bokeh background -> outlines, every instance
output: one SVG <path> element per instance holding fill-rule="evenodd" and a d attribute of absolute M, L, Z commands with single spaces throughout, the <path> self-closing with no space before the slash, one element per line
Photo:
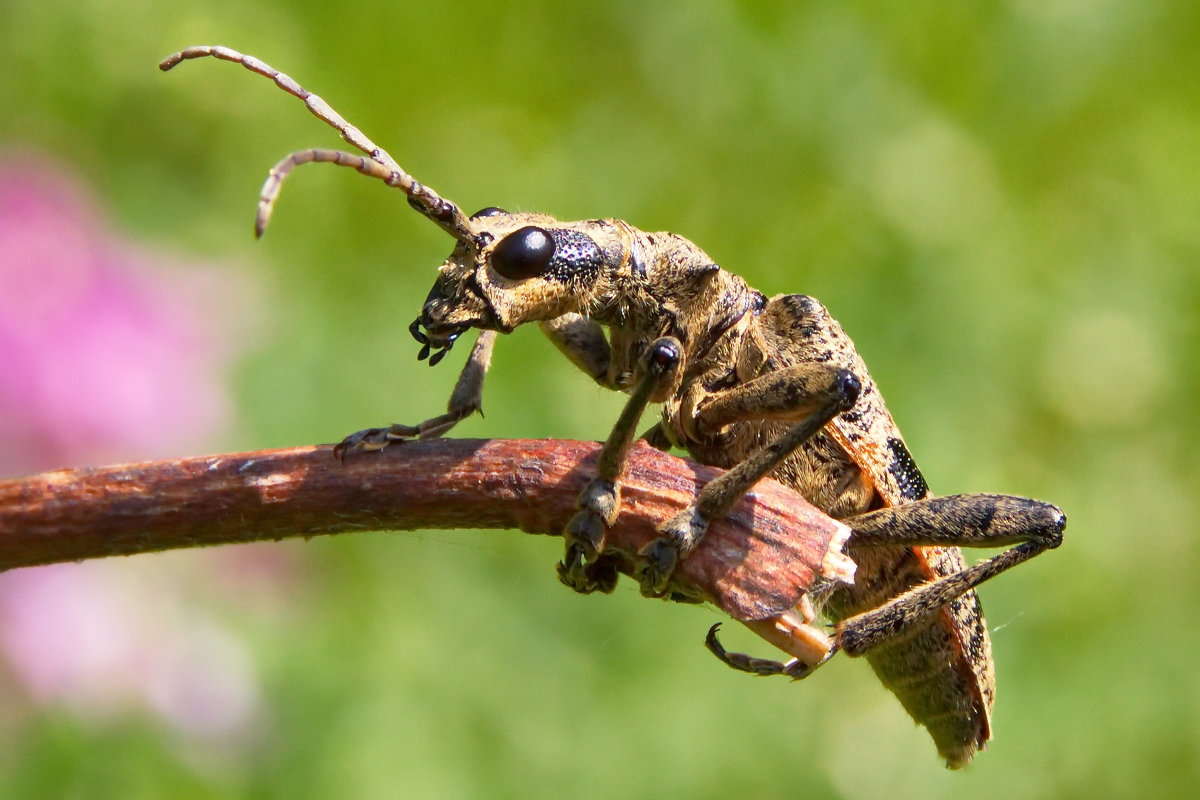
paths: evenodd
<path fill-rule="evenodd" d="M 359 427 L 420 419 L 441 411 L 466 347 L 430 371 L 406 333 L 450 241 L 383 185 L 331 167 L 301 169 L 289 183 L 264 241 L 250 235 L 255 196 L 269 166 L 293 148 L 339 145 L 338 137 L 267 81 L 226 62 L 191 62 L 164 76 L 156 61 L 187 44 L 222 43 L 259 56 L 323 95 L 417 176 L 464 206 L 548 211 L 562 218 L 621 217 L 645 229 L 679 231 L 765 292 L 817 295 L 857 341 L 935 492 L 1004 491 L 1056 501 L 1070 514 L 1067 544 L 983 588 L 1000 676 L 994 743 L 967 771 L 951 774 L 865 664 L 840 657 L 804 683 L 751 679 L 720 666 L 700 646 L 715 611 L 645 601 L 627 584 L 612 597 L 576 597 L 555 581 L 556 542 L 504 533 L 369 534 L 18 571 L 0 577 L 0 795 L 13 798 L 642 797 L 1175 797 L 1200 788 L 1197 549 L 1200 227 L 1200 5 L 1182 0 L 1036 2 L 477 2 L 3 2 L 0 27 L 0 473 L 336 440 Z M 485 397 L 487 418 L 464 422 L 457 436 L 604 438 L 621 402 L 576 372 L 532 329 L 502 339 Z M 732 646 L 762 649 L 730 630 Z"/>

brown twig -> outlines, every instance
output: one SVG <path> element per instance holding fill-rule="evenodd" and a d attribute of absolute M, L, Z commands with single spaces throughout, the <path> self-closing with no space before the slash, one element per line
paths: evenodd
<path fill-rule="evenodd" d="M 380 453 L 358 453 L 339 464 L 327 446 L 219 455 L 78 470 L 62 470 L 0 482 L 0 570 L 51 563 L 189 547 L 380 529 L 516 528 L 531 533 L 558 534 L 575 510 L 574 500 L 593 472 L 599 444 L 564 440 L 492 440 L 442 439 L 396 445 Z M 821 574 L 836 577 L 846 561 L 840 550 L 849 531 L 776 482 L 765 480 L 723 520 L 714 524 L 702 547 L 682 564 L 678 576 L 680 585 L 709 599 L 739 621 L 761 620 L 793 607 Z M 656 526 L 684 507 L 718 470 L 672 457 L 641 443 L 632 450 L 622 482 L 623 509 L 617 525 L 607 533 L 607 551 L 624 555 L 622 572 L 631 572 L 638 549 L 653 538 Z"/>

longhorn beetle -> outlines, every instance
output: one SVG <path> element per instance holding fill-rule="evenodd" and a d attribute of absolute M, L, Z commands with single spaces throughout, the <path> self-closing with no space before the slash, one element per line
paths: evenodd
<path fill-rule="evenodd" d="M 933 497 L 852 342 L 820 303 L 804 294 L 766 297 L 718 265 L 690 241 L 671 233 L 646 233 L 616 218 L 562 223 L 549 215 L 485 208 L 470 217 L 412 176 L 316 95 L 256 58 L 220 46 L 197 46 L 169 56 L 159 66 L 166 71 L 186 59 L 215 56 L 270 78 L 366 156 L 318 148 L 294 152 L 273 167 L 262 189 L 255 230 L 261 237 L 284 179 L 298 165 L 317 161 L 347 166 L 405 192 L 410 205 L 453 237 L 455 243 L 409 332 L 421 345 L 418 358 L 437 365 L 466 330 L 481 330 L 443 414 L 415 424 L 365 429 L 343 439 L 334 453 L 382 449 L 391 442 L 440 436 L 480 408 L 482 384 L 497 335 L 533 321 L 568 358 L 601 386 L 630 394 L 626 405 L 602 450 L 597 473 L 578 498 L 579 511 L 564 531 L 565 553 L 557 568 L 560 581 L 578 592 L 610 592 L 617 581 L 613 555 L 604 552 L 605 532 L 621 511 L 621 468 L 642 412 L 649 403 L 662 403 L 661 419 L 643 435 L 656 447 L 682 447 L 700 462 L 729 470 L 704 487 L 693 504 L 661 527 L 660 537 L 641 551 L 640 590 L 649 596 L 691 601 L 670 582 L 674 566 L 698 546 L 710 521 L 719 517 L 768 473 L 853 529 L 848 548 L 858 567 L 855 582 L 814 587 L 799 605 L 755 626 L 756 632 L 795 658 L 785 663 L 725 651 L 711 628 L 705 644 L 726 664 L 746 672 L 803 677 L 838 650 L 863 656 L 917 722 L 926 726 L 949 767 L 964 766 L 989 739 L 995 679 L 989 637 L 974 586 L 1060 543 L 1066 517 L 1052 505 L 1024 498 L 987 494 Z M 1014 546 L 970 568 L 957 547 Z M 813 624 L 813 598 L 837 625 L 833 643 Z"/>

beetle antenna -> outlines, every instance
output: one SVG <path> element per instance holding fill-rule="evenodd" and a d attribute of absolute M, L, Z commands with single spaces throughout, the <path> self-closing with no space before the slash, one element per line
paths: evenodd
<path fill-rule="evenodd" d="M 256 234 L 262 235 L 285 177 L 295 166 L 309 162 L 330 163 L 353 167 L 362 173 L 381 180 L 405 193 L 413 207 L 461 242 L 471 243 L 472 235 L 468 219 L 458 207 L 412 177 L 385 151 L 347 121 L 319 96 L 304 89 L 295 80 L 258 59 L 223 46 L 193 46 L 165 58 L 158 67 L 166 72 L 185 60 L 211 57 L 240 64 L 247 69 L 271 79 L 283 90 L 302 100 L 313 114 L 339 132 L 344 140 L 366 154 L 369 158 L 334 150 L 315 149 L 293 152 L 275 166 L 263 186 L 256 219 Z"/>

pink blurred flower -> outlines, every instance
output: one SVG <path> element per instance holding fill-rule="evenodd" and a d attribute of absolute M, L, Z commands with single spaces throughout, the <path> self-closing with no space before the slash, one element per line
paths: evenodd
<path fill-rule="evenodd" d="M 0 475 L 57 467 L 184 454 L 210 440 L 229 420 L 231 404 L 223 378 L 235 340 L 210 320 L 237 321 L 226 309 L 249 288 L 234 284 L 230 270 L 192 263 L 175 255 L 150 252 L 111 233 L 97 206 L 69 174 L 31 157 L 0 157 Z"/>
<path fill-rule="evenodd" d="M 33 472 L 47 468 L 180 455 L 205 447 L 227 426 L 233 408 L 224 377 L 246 332 L 229 330 L 253 316 L 235 313 L 254 296 L 245 274 L 140 247 L 112 231 L 97 205 L 70 173 L 29 155 L 0 156 L 0 475 Z M 148 710 L 182 733 L 203 738 L 240 736 L 261 712 L 257 676 L 242 641 L 189 598 L 186 572 L 235 557 L 253 561 L 261 550 L 240 548 L 219 555 L 188 554 L 185 560 L 156 557 L 126 561 L 26 569 L 0 576 L 0 653 L 18 690 L 36 704 L 58 704 L 90 719 Z"/>
<path fill-rule="evenodd" d="M 158 563 L 136 562 L 52 566 L 14 571 L 0 581 L 0 645 L 13 673 L 34 703 L 60 704 L 87 718 L 105 718 L 147 708 L 183 733 L 205 737 L 239 735 L 250 729 L 259 710 L 257 680 L 250 657 L 239 640 L 204 613 L 195 609 L 170 584 L 176 579 Z"/>

